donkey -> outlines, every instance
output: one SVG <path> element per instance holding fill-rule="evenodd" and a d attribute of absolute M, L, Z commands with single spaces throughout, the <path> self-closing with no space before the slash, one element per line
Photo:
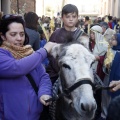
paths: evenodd
<path fill-rule="evenodd" d="M 79 83 L 80 82 L 88 81 L 89 82 L 85 83 L 79 85 L 71 91 L 68 93 L 70 94 L 59 98 L 56 103 L 56 120 L 92 120 L 94 117 L 97 106 L 96 102 L 93 95 L 93 89 L 92 85 L 94 82 L 94 78 L 93 73 L 91 67 L 92 62 L 96 59 L 95 58 L 92 54 L 84 45 L 80 44 L 80 42 L 72 40 L 67 40 L 71 42 L 66 42 L 65 44 L 57 45 L 52 49 L 51 53 L 53 57 L 57 59 L 59 67 L 60 67 L 59 78 L 59 91 L 60 93 L 64 93 L 65 88 L 69 88 L 74 85 Z M 82 37 L 80 38 L 84 40 L 88 38 L 82 36 Z M 90 82 L 91 84 L 88 83 Z"/>

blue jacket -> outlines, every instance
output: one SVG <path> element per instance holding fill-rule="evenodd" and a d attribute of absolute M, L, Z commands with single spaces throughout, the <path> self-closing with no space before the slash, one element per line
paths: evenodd
<path fill-rule="evenodd" d="M 117 51 L 120 51 L 120 33 L 118 33 L 117 36 L 117 46 L 114 46 L 112 49 L 116 51 L 116 53 L 114 59 L 112 63 L 110 75 L 109 82 L 111 82 L 113 80 L 120 80 L 120 52 Z M 116 91 L 118 92 L 110 92 L 111 97 L 113 98 L 119 95 L 120 95 L 120 90 Z"/>
<path fill-rule="evenodd" d="M 37 51 L 31 55 L 28 56 L 19 60 L 14 59 L 10 52 L 1 48 L 0 49 L 0 95 L 0 120 L 38 120 L 41 112 L 43 108 L 43 105 L 40 103 L 39 98 L 44 94 L 51 95 L 51 93 L 52 85 L 48 75 L 45 71 L 45 70 L 41 63 L 46 57 L 47 56 L 46 53 L 45 49 L 42 48 Z M 38 93 L 38 97 L 36 94 L 29 81 L 25 75 L 29 73 L 30 73 L 34 79 L 39 89 Z"/>

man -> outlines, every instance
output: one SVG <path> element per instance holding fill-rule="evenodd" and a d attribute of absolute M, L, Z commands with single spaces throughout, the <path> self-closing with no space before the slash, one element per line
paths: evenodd
<path fill-rule="evenodd" d="M 100 26 L 101 26 L 103 30 L 103 34 L 107 42 L 109 42 L 110 38 L 111 40 L 112 35 L 116 33 L 115 31 L 108 27 L 110 26 L 105 22 L 100 22 Z"/>

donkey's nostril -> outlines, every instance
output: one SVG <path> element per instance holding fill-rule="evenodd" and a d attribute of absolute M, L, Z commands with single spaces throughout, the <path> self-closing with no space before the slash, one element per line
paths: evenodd
<path fill-rule="evenodd" d="M 81 105 L 81 109 L 85 111 L 86 111 L 85 108 L 84 104 L 82 102 Z"/>
<path fill-rule="evenodd" d="M 95 110 L 97 106 L 95 105 L 97 104 L 94 104 L 90 103 L 92 104 L 85 103 L 81 103 L 81 109 L 84 111 L 91 111 Z"/>

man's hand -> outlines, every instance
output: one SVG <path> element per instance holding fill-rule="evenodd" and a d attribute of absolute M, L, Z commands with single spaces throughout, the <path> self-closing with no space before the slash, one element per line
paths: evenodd
<path fill-rule="evenodd" d="M 110 90 L 113 92 L 114 92 L 120 89 L 120 80 L 118 81 L 111 81 L 109 87 L 114 87 Z"/>

